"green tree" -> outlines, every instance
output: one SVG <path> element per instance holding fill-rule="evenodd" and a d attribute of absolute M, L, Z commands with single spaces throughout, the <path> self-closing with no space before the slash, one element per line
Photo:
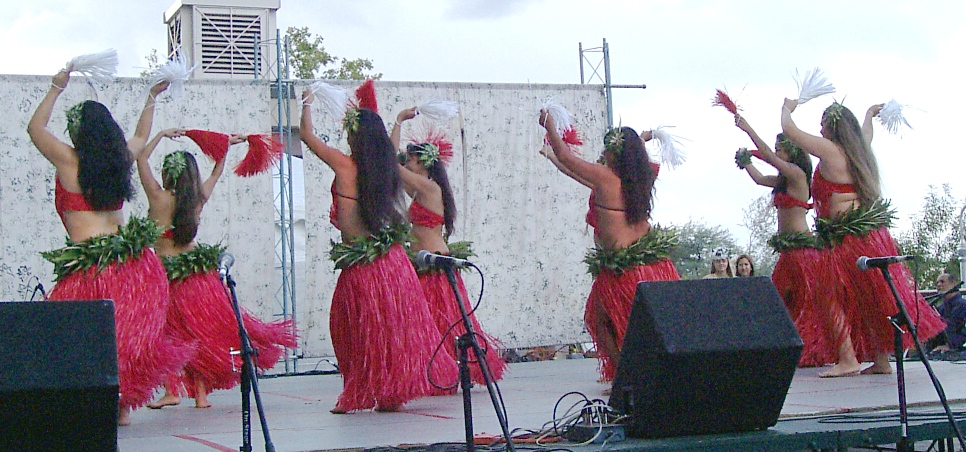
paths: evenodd
<path fill-rule="evenodd" d="M 314 79 L 322 68 L 339 61 L 341 65 L 337 68 L 328 68 L 321 72 L 321 78 L 356 80 L 363 80 L 367 78 L 381 79 L 383 73 L 366 73 L 374 68 L 372 60 L 359 58 L 352 60 L 337 57 L 327 52 L 322 44 L 323 37 L 311 34 L 307 27 L 289 27 L 286 31 L 289 47 L 289 64 L 293 68 L 295 77 L 302 79 Z"/>
<path fill-rule="evenodd" d="M 931 288 L 939 274 L 948 269 L 958 274 L 958 260 L 955 253 L 959 243 L 958 233 L 960 205 L 952 195 L 948 182 L 938 189 L 934 186 L 929 186 L 929 191 L 924 197 L 921 210 L 912 219 L 911 229 L 900 233 L 897 240 L 901 254 L 915 255 L 918 260 L 909 267 L 915 272 L 916 280 L 922 288 Z"/>
<path fill-rule="evenodd" d="M 778 256 L 768 244 L 769 238 L 777 232 L 777 216 L 771 200 L 771 195 L 763 195 L 750 203 L 747 207 L 743 208 L 743 216 L 742 225 L 749 230 L 748 242 L 742 251 L 751 257 L 755 267 L 755 276 L 767 276 L 771 274 L 777 261 Z"/>
<path fill-rule="evenodd" d="M 670 258 L 683 279 L 699 279 L 709 273 L 711 262 L 711 251 L 717 248 L 724 248 L 732 254 L 738 249 L 734 238 L 727 229 L 721 226 L 709 226 L 702 222 L 690 220 L 686 224 L 679 226 L 673 225 L 669 226 L 677 233 L 679 244 L 672 252 Z"/>
<path fill-rule="evenodd" d="M 158 54 L 157 49 L 152 49 L 146 57 L 145 55 L 145 60 L 147 60 L 148 64 L 147 68 L 143 69 L 140 73 L 140 77 L 147 77 L 151 75 L 152 71 L 160 66 Z"/>

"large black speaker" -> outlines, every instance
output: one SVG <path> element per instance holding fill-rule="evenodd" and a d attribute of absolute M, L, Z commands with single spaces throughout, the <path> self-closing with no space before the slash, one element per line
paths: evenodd
<path fill-rule="evenodd" d="M 776 424 L 799 359 L 803 344 L 772 282 L 766 277 L 678 281 L 641 282 L 638 286 L 609 402 L 614 409 L 629 416 L 626 430 L 630 436 L 650 438 L 763 430 Z"/>
<path fill-rule="evenodd" d="M 0 302 L 0 450 L 36 451 L 85 450 L 109 451 L 117 449 L 118 372 L 113 302 L 106 300 L 92 301 L 24 302 Z"/>

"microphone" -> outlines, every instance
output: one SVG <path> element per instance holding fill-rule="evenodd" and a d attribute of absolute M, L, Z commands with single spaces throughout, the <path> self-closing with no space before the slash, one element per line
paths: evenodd
<path fill-rule="evenodd" d="M 462 268 L 472 266 L 474 265 L 470 261 L 437 254 L 433 254 L 426 250 L 421 250 L 417 252 L 416 259 L 417 265 L 420 269 L 433 268 L 445 269 L 448 268 Z"/>
<path fill-rule="evenodd" d="M 892 256 L 871 258 L 866 256 L 860 256 L 856 262 L 857 267 L 864 272 L 870 268 L 886 268 L 888 265 L 908 260 L 914 260 L 916 256 L 910 255 L 906 255 L 902 256 Z"/>
<path fill-rule="evenodd" d="M 226 252 L 219 255 L 219 263 L 218 265 L 221 278 L 225 278 L 228 274 L 230 269 L 234 263 L 234 258 L 232 254 Z"/>

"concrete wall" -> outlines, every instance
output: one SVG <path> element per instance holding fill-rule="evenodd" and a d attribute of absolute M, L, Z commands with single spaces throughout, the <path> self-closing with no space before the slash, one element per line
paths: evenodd
<path fill-rule="evenodd" d="M 588 193 L 538 154 L 544 136 L 536 121 L 538 108 L 549 96 L 569 109 L 585 138 L 584 154 L 595 158 L 606 122 L 604 96 L 600 87 L 573 85 L 536 85 L 376 82 L 380 111 L 388 125 L 400 110 L 434 98 L 458 101 L 462 117 L 441 125 L 454 143 L 455 158 L 448 168 L 459 214 L 454 240 L 472 240 L 479 256 L 474 259 L 485 275 L 485 293 L 477 314 L 485 329 L 511 347 L 588 341 L 582 326 L 583 305 L 591 280 L 580 260 L 593 241 L 583 222 Z M 66 235 L 53 209 L 53 168 L 31 144 L 25 131 L 27 122 L 49 85 L 49 76 L 0 76 L 0 99 L 9 108 L 0 123 L 0 300 L 23 300 L 29 297 L 36 279 L 51 288 L 52 268 L 37 252 L 61 246 Z M 270 174 L 245 179 L 226 172 L 203 214 L 199 241 L 225 243 L 236 257 L 235 274 L 240 302 L 263 318 L 272 318 L 283 310 L 276 298 L 273 180 Z M 295 218 L 305 236 L 304 260 L 296 266 L 297 289 L 296 316 L 301 335 L 300 352 L 306 356 L 332 355 L 327 316 L 337 274 L 328 258 L 329 242 L 340 237 L 328 220 L 332 171 L 310 152 L 302 164 L 304 183 L 304 220 Z M 266 81 L 194 81 L 188 83 L 183 101 L 158 105 L 153 132 L 170 126 L 243 133 L 270 131 L 275 104 Z M 131 133 L 143 103 L 145 86 L 138 79 L 123 79 L 97 91 L 97 98 L 108 106 L 126 132 Z M 63 135 L 66 108 L 95 94 L 81 79 L 74 79 L 58 102 L 49 129 Z M 340 149 L 349 150 L 338 128 L 342 118 L 330 118 L 316 108 L 315 131 Z M 151 160 L 158 172 L 163 155 L 177 149 L 198 150 L 189 140 L 179 143 L 165 140 Z M 146 215 L 147 206 L 143 193 L 125 206 L 126 214 Z M 483 283 L 478 275 L 464 274 L 471 297 L 475 299 Z M 229 155 L 229 170 L 244 156 L 245 148 L 236 146 Z M 424 117 L 404 123 L 403 135 L 424 125 Z M 202 173 L 210 171 L 211 163 L 201 157 Z"/>

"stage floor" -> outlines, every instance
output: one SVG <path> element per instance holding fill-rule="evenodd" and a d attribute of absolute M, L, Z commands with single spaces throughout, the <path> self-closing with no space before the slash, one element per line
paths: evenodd
<path fill-rule="evenodd" d="M 450 442 L 459 443 L 465 439 L 462 398 L 460 394 L 419 399 L 406 404 L 401 412 L 389 413 L 365 412 L 340 415 L 330 414 L 342 385 L 341 375 L 289 376 L 260 379 L 258 383 L 272 440 L 277 451 L 311 451 Z M 121 452 L 146 451 L 237 451 L 242 443 L 240 390 L 217 391 L 210 396 L 212 408 L 196 409 L 191 399 L 184 399 L 180 405 L 156 410 L 143 408 L 132 413 L 132 425 L 118 428 L 118 443 Z M 876 411 L 895 414 L 898 401 L 896 375 L 874 375 L 822 380 L 817 375 L 822 369 L 798 369 L 783 406 L 780 424 L 765 432 L 756 432 L 750 435 L 779 436 L 790 431 L 837 430 L 836 426 L 816 422 L 812 416 L 845 413 L 862 413 Z M 572 391 L 581 392 L 589 398 L 608 399 L 601 393 L 607 386 L 597 382 L 597 361 L 593 359 L 573 359 L 511 364 L 505 378 L 499 384 L 506 406 L 510 429 L 537 430 L 552 419 L 554 406 L 562 396 Z M 905 361 L 907 400 L 916 412 L 938 410 L 938 397 L 921 362 Z M 966 362 L 931 362 L 950 402 L 966 402 Z M 472 392 L 474 432 L 499 435 L 501 430 L 485 387 L 475 387 Z M 671 441 L 629 440 L 608 445 L 608 449 L 649 450 L 686 448 Z M 253 451 L 266 450 L 253 399 L 252 404 L 252 433 Z M 298 370 L 307 370 L 315 366 L 302 360 Z M 877 424 L 888 427 L 897 424 L 890 418 Z M 577 399 L 568 398 L 561 408 L 569 407 Z M 954 410 L 964 411 L 966 405 L 959 404 Z M 323 362 L 319 369 L 332 368 Z"/>

